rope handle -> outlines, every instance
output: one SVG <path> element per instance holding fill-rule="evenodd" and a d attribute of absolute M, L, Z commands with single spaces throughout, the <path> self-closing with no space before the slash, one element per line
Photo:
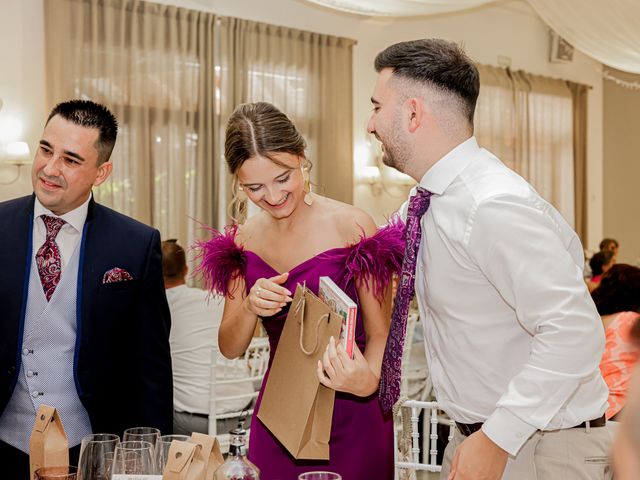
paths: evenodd
<path fill-rule="evenodd" d="M 304 293 L 306 292 L 306 282 L 304 282 L 302 286 L 303 290 L 303 293 L 295 308 L 294 314 L 297 318 L 298 313 L 302 310 L 301 314 L 300 325 L 300 332 L 299 345 L 301 350 L 305 355 L 310 356 L 314 353 L 318 345 L 319 339 L 319 329 L 321 324 L 325 317 L 330 321 L 329 314 L 323 314 L 318 320 L 316 326 L 315 339 L 315 343 L 312 349 L 309 351 L 306 350 L 303 343 L 304 331 L 304 315 L 306 303 L 306 298 Z"/>

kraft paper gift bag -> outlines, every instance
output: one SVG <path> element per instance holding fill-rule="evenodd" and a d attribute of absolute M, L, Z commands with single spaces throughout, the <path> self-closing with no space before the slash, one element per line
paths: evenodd
<path fill-rule="evenodd" d="M 221 452 L 220 445 L 217 438 L 204 434 L 196 432 L 193 432 L 191 437 L 190 442 L 199 445 L 201 448 L 201 452 L 202 456 L 205 460 L 205 467 L 203 480 L 213 480 L 214 471 L 225 461 Z"/>
<path fill-rule="evenodd" d="M 318 361 L 322 359 L 323 354 L 331 336 L 338 339 L 343 319 L 304 286 L 298 285 L 275 353 L 257 417 L 274 435 L 296 459 L 308 459 L 325 460 L 329 459 L 329 446 L 335 391 L 320 384 L 316 373 Z"/>
<path fill-rule="evenodd" d="M 194 443 L 175 440 L 171 442 L 167 460 L 161 480 L 203 480 L 205 474 L 206 462 L 200 445 Z"/>
<path fill-rule="evenodd" d="M 54 407 L 42 404 L 39 408 L 36 414 L 35 421 L 30 440 L 29 459 L 30 457 L 30 478 L 33 478 L 35 471 L 41 467 L 60 466 L 64 466 L 69 465 L 69 453 L 67 437 L 61 420 L 57 411 Z"/>

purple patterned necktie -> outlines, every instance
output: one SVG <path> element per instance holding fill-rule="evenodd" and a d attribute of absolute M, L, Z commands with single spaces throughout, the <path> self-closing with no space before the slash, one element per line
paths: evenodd
<path fill-rule="evenodd" d="M 55 239 L 59 232 L 62 226 L 66 223 L 63 219 L 45 215 L 41 216 L 46 228 L 46 240 L 36 253 L 36 262 L 38 271 L 47 301 L 49 301 L 55 290 L 60 280 L 61 274 L 61 257 L 58 245 L 56 244 Z"/>
<path fill-rule="evenodd" d="M 414 294 L 416 261 L 421 237 L 421 219 L 429 207 L 431 192 L 419 187 L 415 195 L 411 197 L 408 208 L 405 231 L 405 248 L 401 274 L 397 291 L 394 302 L 390 331 L 386 342 L 382 365 L 379 398 L 384 413 L 390 412 L 400 396 L 402 356 L 406 330 L 409 305 Z"/>

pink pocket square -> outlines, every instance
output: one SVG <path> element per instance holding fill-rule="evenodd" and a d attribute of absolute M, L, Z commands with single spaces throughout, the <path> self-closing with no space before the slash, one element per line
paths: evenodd
<path fill-rule="evenodd" d="M 106 272 L 103 277 L 103 284 L 113 283 L 134 280 L 131 274 L 125 270 L 121 268 L 116 267 Z"/>

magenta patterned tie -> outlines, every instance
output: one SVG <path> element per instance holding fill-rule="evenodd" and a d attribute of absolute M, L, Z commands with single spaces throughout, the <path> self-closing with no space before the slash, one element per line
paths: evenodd
<path fill-rule="evenodd" d="M 384 413 L 390 412 L 400 396 L 402 356 L 406 330 L 409 305 L 414 294 L 416 261 L 421 237 L 421 219 L 429 207 L 431 192 L 419 187 L 415 195 L 410 198 L 407 215 L 405 237 L 405 248 L 401 274 L 397 291 L 394 302 L 390 331 L 386 342 L 382 365 L 379 398 Z"/>
<path fill-rule="evenodd" d="M 44 215 L 41 216 L 46 228 L 46 240 L 36 253 L 36 262 L 41 281 L 47 301 L 49 301 L 55 290 L 60 280 L 61 274 L 61 257 L 58 245 L 56 244 L 55 239 L 61 228 L 66 222 L 60 218 Z"/>

